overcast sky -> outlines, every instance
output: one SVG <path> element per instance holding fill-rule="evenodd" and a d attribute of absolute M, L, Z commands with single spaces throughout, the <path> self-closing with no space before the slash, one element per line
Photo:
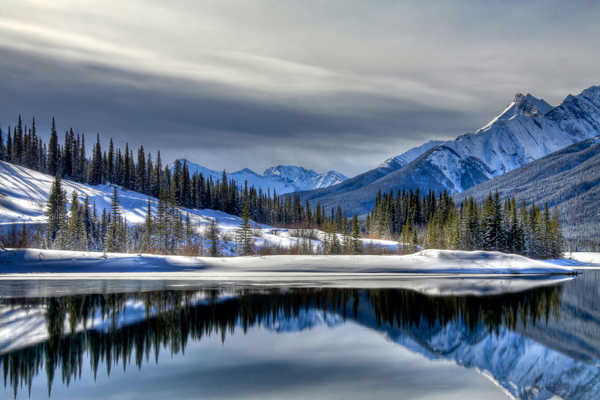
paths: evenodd
<path fill-rule="evenodd" d="M 53 114 L 61 131 L 69 127 L 88 134 L 100 133 L 154 152 L 160 149 L 165 159 L 184 157 L 214 169 L 252 168 L 260 171 L 274 164 L 296 164 L 320 170 L 335 169 L 348 175 L 356 174 L 429 139 L 453 137 L 477 129 L 505 107 L 516 92 L 530 92 L 556 105 L 567 95 L 599 83 L 600 1 L 401 1 L 393 0 L 253 1 L 73 0 L 3 0 L 0 15 L 0 126 L 5 130 L 20 112 L 28 121 L 35 114 L 44 133 Z"/>

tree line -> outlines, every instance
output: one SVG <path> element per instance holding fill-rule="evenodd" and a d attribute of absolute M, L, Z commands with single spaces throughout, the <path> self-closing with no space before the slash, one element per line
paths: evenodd
<path fill-rule="evenodd" d="M 411 190 L 377 194 L 374 207 L 364 223 L 359 222 L 356 215 L 351 217 L 339 207 L 328 209 L 318 203 L 313 207 L 295 194 L 284 196 L 230 180 L 224 170 L 219 181 L 196 172 L 191 173 L 185 160 L 163 165 L 159 151 L 155 157 L 141 145 L 136 152 L 126 143 L 124 149 L 116 146 L 111 138 L 107 149 L 103 149 L 99 133 L 90 151 L 86 147 L 86 135 L 73 132 L 72 128 L 66 131 L 63 142 L 59 142 L 54 118 L 51 123 L 50 138 L 47 144 L 37 135 L 35 118 L 27 127 L 19 116 L 16 127 L 8 129 L 5 141 L 0 129 L 0 159 L 57 176 L 59 187 L 61 177 L 92 185 L 113 184 L 158 198 L 158 211 L 153 216 L 149 202 L 145 225 L 130 227 L 119 211 L 117 192 L 115 188 L 110 213 L 105 210 L 99 215 L 94 204 L 77 199 L 75 195 L 71 198 L 71 214 L 67 212 L 67 196 L 55 187 L 50 194 L 48 212 L 49 222 L 43 245 L 47 247 L 115 251 L 150 251 L 173 254 L 181 253 L 218 255 L 220 251 L 218 226 L 210 226 L 204 238 L 198 238 L 191 224 L 189 215 L 183 215 L 181 208 L 217 210 L 242 217 L 243 223 L 235 238 L 240 254 L 252 254 L 252 238 L 249 220 L 276 226 L 301 229 L 310 232 L 316 228 L 324 232 L 319 254 L 357 254 L 364 251 L 359 238 L 365 234 L 370 237 L 400 240 L 403 251 L 413 251 L 419 247 L 473 250 L 477 249 L 507 251 L 538 258 L 560 257 L 563 241 L 557 211 L 551 216 L 548 206 L 541 208 L 533 204 L 528 207 L 522 202 L 518 208 L 514 198 L 501 203 L 497 195 L 490 195 L 483 204 L 476 204 L 471 198 L 457 206 L 449 194 Z M 305 254 L 315 253 L 309 240 L 302 242 L 300 251 Z M 22 243 L 27 235 L 24 227 L 16 242 Z M 306 239 L 310 239 L 315 235 L 311 232 Z"/>
<path fill-rule="evenodd" d="M 551 213 L 548 204 L 541 208 L 535 204 L 528 205 L 523 201 L 518 205 L 515 197 L 501 201 L 498 193 L 490 193 L 482 204 L 478 204 L 473 198 L 468 198 L 457 206 L 446 191 L 438 194 L 432 191 L 421 197 L 419 192 L 411 190 L 378 194 L 374 206 L 366 221 L 367 231 L 371 236 L 385 238 L 397 238 L 406 251 L 412 251 L 418 246 L 440 249 L 475 250 L 488 250 L 515 253 L 534 258 L 561 258 L 564 241 L 557 208 Z"/>
<path fill-rule="evenodd" d="M 327 213 L 325 207 L 319 204 L 312 208 L 307 201 L 303 204 L 298 196 L 281 196 L 276 193 L 230 180 L 224 170 L 219 181 L 198 172 L 191 173 L 186 161 L 176 160 L 173 164 L 163 163 L 159 150 L 154 156 L 140 145 L 135 152 L 126 142 L 124 149 L 115 145 L 111 137 L 107 149 L 102 147 L 101 134 L 97 134 L 91 149 L 87 147 L 85 134 L 75 133 L 72 128 L 65 131 L 64 138 L 60 143 L 54 118 L 51 122 L 50 138 L 47 144 L 37 133 L 36 120 L 32 119 L 31 126 L 26 126 L 19 115 L 15 128 L 8 127 L 5 140 L 0 128 L 0 159 L 55 176 L 91 185 L 112 184 L 158 198 L 162 197 L 173 201 L 176 206 L 199 209 L 213 209 L 240 216 L 246 204 L 251 220 L 275 226 L 323 228 L 327 225 L 334 226 L 337 232 L 343 231 L 344 218 L 348 226 L 349 220 L 340 207 Z"/>
<path fill-rule="evenodd" d="M 143 224 L 129 224 L 122 215 L 117 186 L 114 186 L 110 210 L 103 209 L 100 216 L 94 202 L 90 203 L 88 197 L 81 202 L 76 191 L 72 191 L 70 205 L 67 199 L 67 194 L 63 187 L 61 177 L 57 174 L 50 190 L 46 213 L 48 220 L 45 230 L 45 235 L 27 239 L 26 225 L 23 225 L 21 236 L 26 239 L 15 239 L 16 243 L 23 241 L 19 247 L 31 244 L 47 248 L 69 250 L 90 250 L 110 252 L 136 252 L 168 254 L 220 256 L 223 252 L 225 239 L 221 233 L 215 219 L 212 219 L 204 230 L 199 230 L 197 223 L 195 227 L 189 212 L 185 212 L 177 205 L 173 191 L 168 199 L 162 194 L 156 203 L 156 209 L 154 213 L 152 200 L 147 199 L 146 216 Z M 298 249 L 290 248 L 287 252 L 299 254 L 359 254 L 362 250 L 358 217 L 354 216 L 351 223 L 345 218 L 343 231 L 340 235 L 335 231 L 333 223 L 325 222 L 325 230 L 320 236 L 317 231 L 310 229 L 297 229 L 292 231 L 299 237 Z M 254 243 L 256 235 L 261 235 L 260 231 L 253 228 L 248 203 L 244 203 L 240 225 L 231 240 L 234 244 L 233 248 L 238 255 L 256 255 L 258 251 Z M 320 239 L 321 245 L 317 248 L 313 247 L 312 239 Z M 268 249 L 262 255 L 274 249 Z"/>

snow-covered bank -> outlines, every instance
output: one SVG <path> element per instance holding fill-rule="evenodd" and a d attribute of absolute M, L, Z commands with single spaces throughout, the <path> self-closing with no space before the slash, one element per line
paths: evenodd
<path fill-rule="evenodd" d="M 257 279 L 284 279 L 291 280 L 326 274 L 341 274 L 345 275 L 364 274 L 403 274 L 460 275 L 565 274 L 575 274 L 575 268 L 527 258 L 522 256 L 497 252 L 473 251 L 425 250 L 415 254 L 392 256 L 352 256 L 348 255 L 332 256 L 297 256 L 227 257 L 220 258 L 173 256 L 141 255 L 110 253 L 105 256 L 101 253 L 68 251 L 27 249 L 6 251 L 0 254 L 0 273 L 5 277 L 9 274 L 28 274 L 83 273 L 100 275 L 110 273 L 130 273 L 138 277 L 156 273 L 169 273 L 188 278 L 192 274 L 198 279 L 222 279 L 226 277 L 232 280 Z"/>
<path fill-rule="evenodd" d="M 600 267 L 600 252 L 573 252 L 565 254 L 569 259 L 577 261 L 581 263 L 590 264 L 596 267 Z"/>

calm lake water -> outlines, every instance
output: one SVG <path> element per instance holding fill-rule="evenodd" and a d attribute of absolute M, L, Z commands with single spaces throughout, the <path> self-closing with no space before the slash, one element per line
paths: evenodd
<path fill-rule="evenodd" d="M 600 395 L 600 273 L 590 271 L 569 282 L 515 293 L 487 296 L 429 296 L 405 289 L 376 289 L 205 287 L 188 283 L 28 281 L 1 282 L 0 291 L 0 361 L 4 384 L 0 398 L 123 399 L 337 398 L 501 399 L 505 398 L 548 399 L 554 396 L 569 399 L 599 399 Z"/>

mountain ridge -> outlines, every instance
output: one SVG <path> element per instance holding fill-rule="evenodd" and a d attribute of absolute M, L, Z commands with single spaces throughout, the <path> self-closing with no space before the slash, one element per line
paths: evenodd
<path fill-rule="evenodd" d="M 379 166 L 344 182 L 324 189 L 299 193 L 302 199 L 310 201 L 314 206 L 317 202 L 328 208 L 340 206 L 352 213 L 364 214 L 369 211 L 379 190 L 385 191 L 407 189 L 446 191 L 455 194 L 506 173 L 568 146 L 597 135 L 600 131 L 600 86 L 591 86 L 575 96 L 569 94 L 558 106 L 554 107 L 530 94 L 525 95 L 518 93 L 503 111 L 480 129 L 424 149 L 418 157 L 396 169 Z"/>
<path fill-rule="evenodd" d="M 262 175 L 248 168 L 243 169 L 227 173 L 228 179 L 232 179 L 242 186 L 248 180 L 248 184 L 264 191 L 274 191 L 280 194 L 284 194 L 304 190 L 319 189 L 340 183 L 347 179 L 345 175 L 333 170 L 321 173 L 300 166 L 290 165 L 278 165 L 265 169 Z M 222 172 L 215 171 L 186 159 L 178 159 L 182 164 L 185 161 L 191 175 L 196 172 L 201 173 L 207 178 L 211 178 L 216 181 L 220 181 L 222 177 Z"/>
<path fill-rule="evenodd" d="M 558 207 L 566 239 L 598 235 L 597 228 L 600 223 L 600 214 L 596 208 L 600 201 L 600 136 L 582 141 L 541 158 L 512 171 L 482 183 L 454 196 L 455 200 L 459 202 L 464 200 L 468 197 L 472 197 L 477 201 L 481 201 L 491 192 L 498 192 L 502 200 L 513 196 L 520 200 L 524 200 L 528 204 L 534 203 L 541 205 L 547 203 L 551 207 Z"/>

